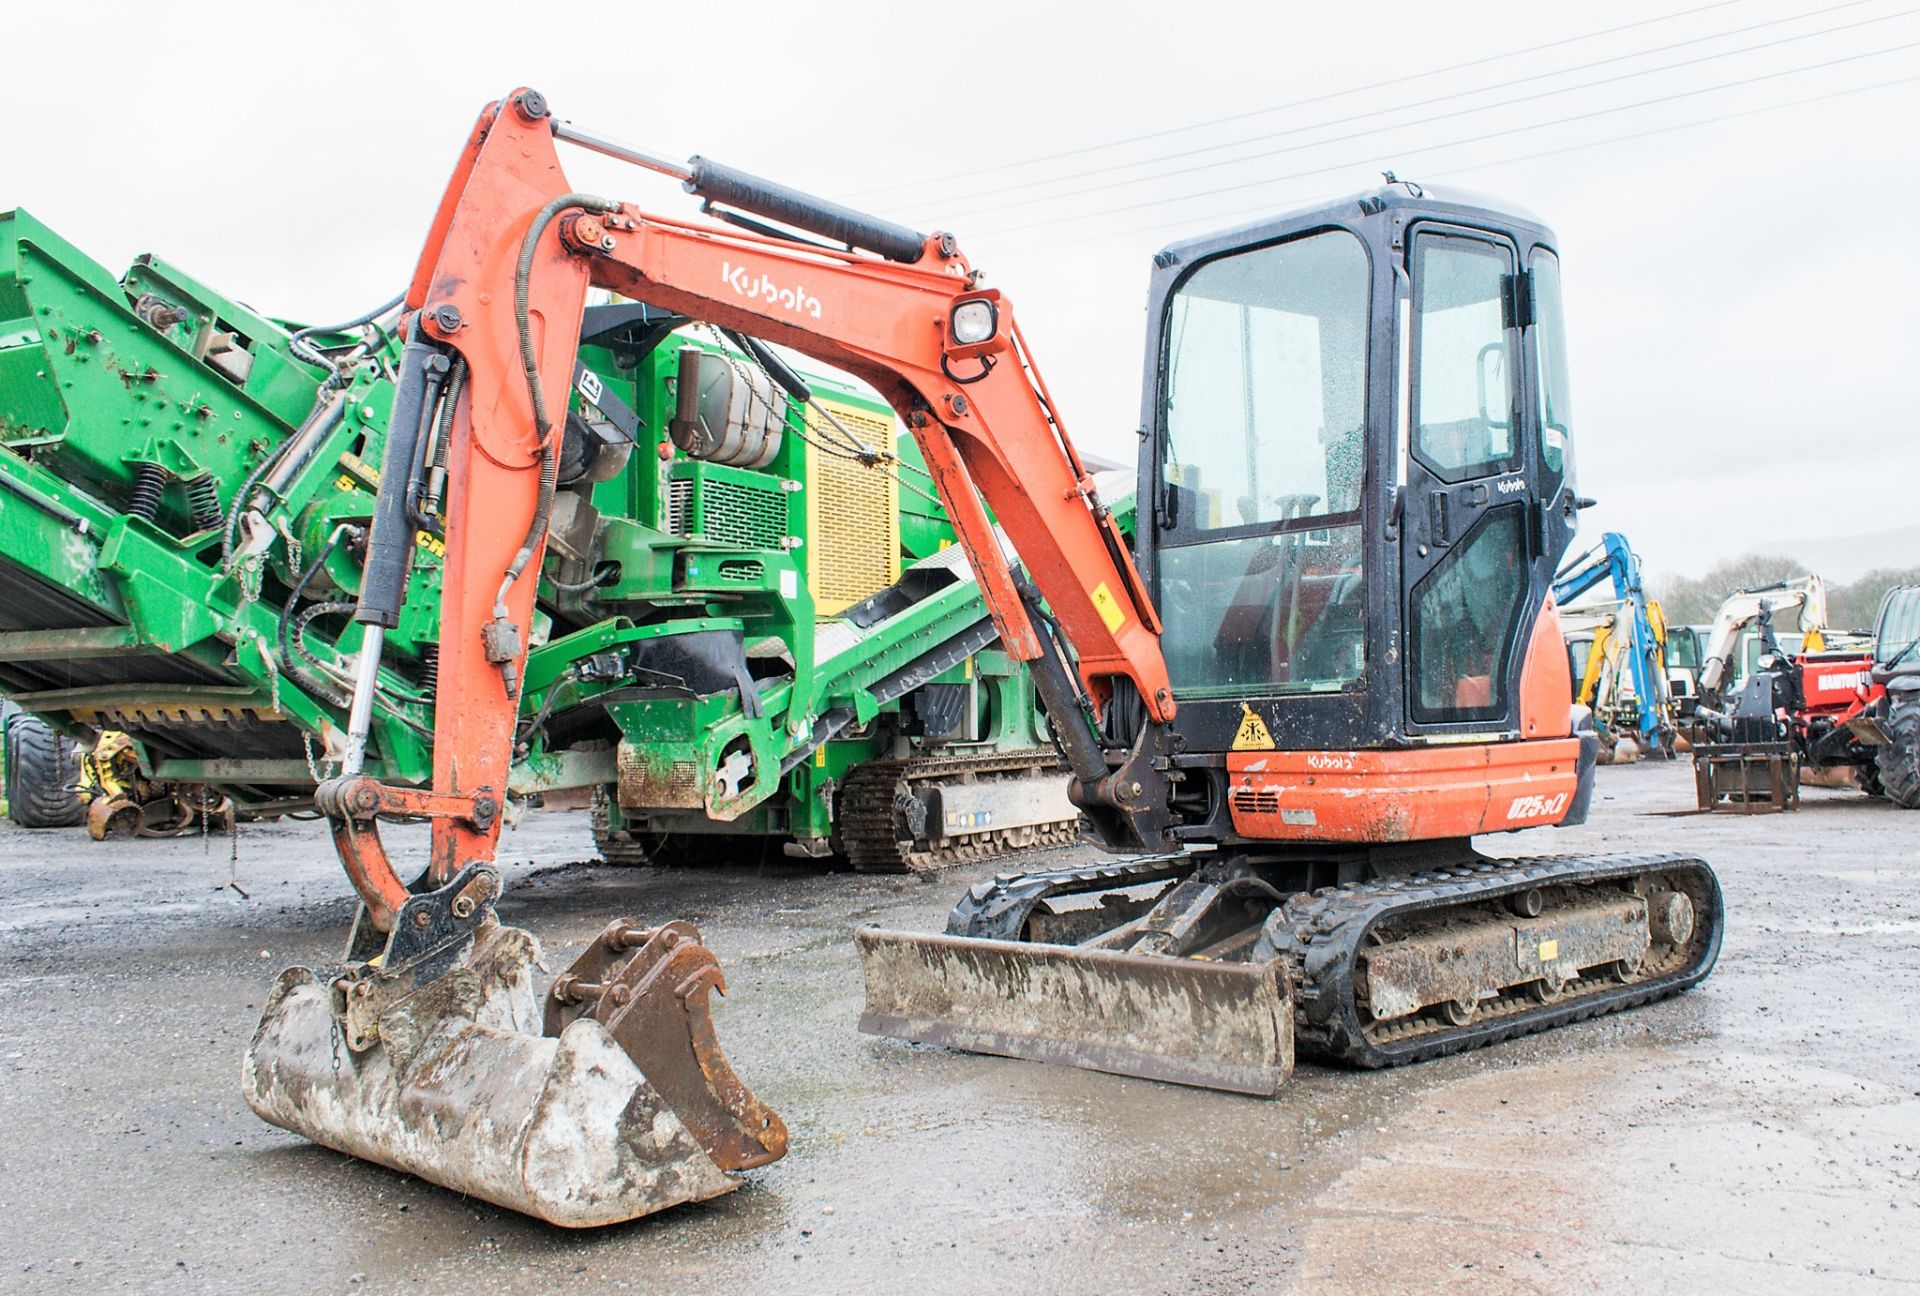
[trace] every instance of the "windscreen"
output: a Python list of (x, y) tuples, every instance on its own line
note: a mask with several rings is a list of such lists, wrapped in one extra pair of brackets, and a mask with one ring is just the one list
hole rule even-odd
[(1162, 638), (1176, 694), (1192, 697), (1340, 690), (1360, 681), (1365, 657), (1360, 515), (1364, 469), (1370, 264), (1361, 241), (1347, 231), (1329, 230), (1207, 261), (1188, 278), (1169, 303), (1164, 398), (1163, 520), (1157, 557), (1160, 606), (1177, 609)]

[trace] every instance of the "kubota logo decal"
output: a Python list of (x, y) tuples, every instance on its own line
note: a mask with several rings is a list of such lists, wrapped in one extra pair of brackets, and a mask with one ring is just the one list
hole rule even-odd
[(1552, 795), (1528, 795), (1515, 798), (1509, 805), (1506, 817), (1510, 821), (1556, 816), (1565, 809), (1569, 801), (1569, 793), (1563, 792)]
[(749, 273), (746, 267), (723, 261), (721, 269), (723, 281), (738, 294), (749, 299), (759, 301), (817, 319), (822, 318), (822, 305), (819, 299), (810, 295), (802, 286), (781, 287), (761, 273)]

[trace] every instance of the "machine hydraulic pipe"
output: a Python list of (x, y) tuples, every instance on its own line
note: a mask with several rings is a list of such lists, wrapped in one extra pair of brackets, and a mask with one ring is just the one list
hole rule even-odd
[(696, 155), (683, 166), (646, 151), (610, 141), (567, 123), (556, 122), (551, 129), (555, 138), (681, 180), (687, 191), (710, 202), (718, 202), (905, 264), (917, 263), (924, 255), (928, 236), (904, 226)]
[(414, 546), (414, 526), (406, 511), (409, 476), (414, 465), (416, 443), (425, 433), (449, 368), (449, 358), (437, 348), (416, 337), (404, 348), (392, 416), (384, 447), (381, 476), (368, 543), (361, 590), (354, 619), (361, 624), (389, 629), (397, 627)]

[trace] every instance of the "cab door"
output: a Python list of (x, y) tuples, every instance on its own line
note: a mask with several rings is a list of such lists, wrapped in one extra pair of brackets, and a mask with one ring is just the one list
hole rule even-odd
[(1415, 227), (1407, 248), (1411, 298), (1411, 356), (1403, 487), (1400, 502), (1408, 733), (1480, 734), (1517, 729), (1519, 640), (1533, 620), (1537, 503), (1525, 426), (1528, 419), (1522, 339), (1528, 295), (1513, 241), (1503, 234), (1424, 221)]

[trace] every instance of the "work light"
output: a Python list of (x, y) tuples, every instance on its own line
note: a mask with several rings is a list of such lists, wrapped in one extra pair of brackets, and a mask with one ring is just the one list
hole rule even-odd
[(992, 339), (997, 329), (997, 309), (991, 300), (973, 299), (959, 303), (953, 308), (951, 316), (951, 335), (955, 343), (961, 345), (976, 345)]

